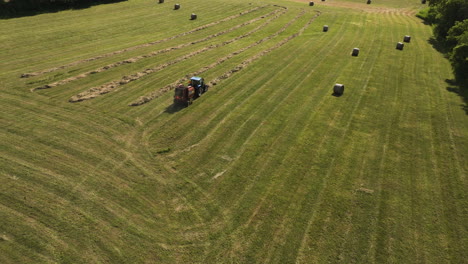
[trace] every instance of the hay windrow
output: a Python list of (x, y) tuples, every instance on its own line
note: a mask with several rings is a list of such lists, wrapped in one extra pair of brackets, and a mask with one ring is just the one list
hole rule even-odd
[(101, 72), (127, 64), (137, 62), (143, 59), (155, 57), (155, 56), (172, 51), (181, 49), (191, 45), (194, 45), (211, 39), (233, 31), (240, 28), (253, 23), (262, 19), (276, 14), (280, 12), (286, 12), (280, 9), (277, 9), (269, 13), (250, 20), (243, 23), (222, 31), (216, 33), (201, 39), (196, 40), (186, 43), (171, 47), (156, 51), (143, 55), (127, 59), (101, 67), (91, 71), (56, 82), (31, 89), (31, 91), (39, 90), (43, 89), (47, 89), (66, 84), (70, 82), (84, 78), (92, 74), (100, 73)]
[[(154, 73), (174, 64), (185, 60), (196, 55), (234, 42), (251, 35), (263, 28), (286, 12), (284, 11), (271, 13), (276, 15), (254, 29), (244, 34), (218, 44), (214, 44), (182, 56), (170, 62), (158, 66), (154, 68), (146, 69), (146, 70), (129, 76), (125, 76), (120, 80), (107, 83), (98, 87), (94, 87), (88, 90), (78, 94), (70, 98), (68, 102), (78, 102), (95, 98), (100, 95), (105, 94), (115, 89), (120, 86), (141, 78), (149, 74)], [(271, 38), (285, 30), (287, 27), (282, 27), (285, 28), (261, 41), (257, 41), (257, 43), (245, 48), (241, 51), (237, 51), (206, 67), (194, 74), (199, 74), (213, 68), (228, 59), (232, 58), (232, 56), (239, 54), (247, 49), (259, 44), (267, 39)], [(181, 82), (186, 82), (191, 75), (188, 75), (175, 83), (171, 84), (168, 90), (172, 89)], [(291, 23), (291, 21), (287, 26)]]
[[(238, 54), (269, 39), (270, 39), (284, 31), (287, 27), (300, 17), (304, 13), (301, 13), (277, 32), (263, 39), (258, 41), (251, 45), (245, 48), (238, 51), (234, 52), (227, 56), (208, 66), (202, 68), (196, 72), (189, 74), (173, 83), (162, 88), (138, 99), (130, 104), (128, 106), (139, 106), (144, 104), (152, 100), (157, 98), (163, 94), (173, 89), (180, 83), (186, 82), (191, 76), (200, 74), (220, 64)], [(293, 34), (279, 42), (274, 46), (268, 49), (261, 52), (256, 55), (245, 60), (239, 64), (235, 67), (207, 83), (210, 85), (216, 85), (223, 80), (227, 79), (235, 73), (243, 69), (255, 61), (259, 59), (272, 51), (277, 49), (296, 37), (302, 34), (304, 30), (308, 28), (311, 23), (322, 13), (316, 10), (317, 14), (310, 19), (297, 33)]]
[(225, 18), (196, 28), (189, 31), (185, 32), (166, 38), (143, 44), (138, 45), (104, 54), (89, 58), (72, 62), (67, 64), (43, 70), (35, 72), (21, 74), (20, 78), (27, 78), (36, 76), (75, 66), (83, 63), (98, 60), (104, 58), (109, 57), (131, 51), (141, 48), (147, 47), (168, 41), (191, 34), (196, 32), (216, 25), (239, 17), (256, 11), (264, 8), (269, 5), (264, 5), (262, 6), (258, 6), (253, 8)]

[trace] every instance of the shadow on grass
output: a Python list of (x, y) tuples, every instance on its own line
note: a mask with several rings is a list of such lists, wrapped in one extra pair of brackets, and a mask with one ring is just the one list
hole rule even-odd
[(335, 97), (340, 97), (344, 95), (341, 93), (342, 94), (338, 93), (332, 93), (331, 95)]
[(28, 16), (32, 16), (49, 13), (54, 13), (66, 10), (77, 10), (89, 8), (97, 5), (104, 4), (108, 4), (122, 2), (128, 0), (103, 0), (101, 1), (82, 1), (79, 3), (62, 3), (50, 4), (39, 7), (32, 7), (28, 8), (20, 7), (15, 6), (6, 4), (0, 5), (0, 19), (9, 19), (23, 17)]
[(436, 39), (437, 38), (432, 37), (430, 39), (429, 37), (428, 43), (432, 45), (434, 49), (435, 49), (441, 53), (442, 53), (447, 57), (446, 53), (447, 54), (450, 50), (450, 47), (445, 43)]
[(164, 112), (167, 113), (172, 114), (176, 113), (185, 108), (186, 108), (186, 107), (180, 104), (172, 104), (166, 108)]
[(449, 79), (445, 79), (446, 83), (450, 86), (446, 87), (447, 91), (455, 93), (461, 97), (463, 101), (463, 103), (461, 105), (462, 108), (468, 116), (468, 86), (467, 84), (463, 85), (458, 84), (455, 80)]

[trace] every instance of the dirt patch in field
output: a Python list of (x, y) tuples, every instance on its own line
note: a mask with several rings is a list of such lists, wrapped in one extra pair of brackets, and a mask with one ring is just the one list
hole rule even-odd
[[(416, 11), (405, 8), (392, 8), (388, 7), (376, 6), (372, 4), (366, 4), (365, 0), (361, 3), (349, 2), (340, 2), (330, 1), (318, 2), (317, 0), (316, 5), (320, 6), (320, 5), (336, 7), (346, 8), (355, 10), (359, 10), (365, 12), (376, 13), (389, 14), (394, 13), (406, 15), (410, 16), (414, 16), (416, 13)], [(309, 0), (292, 0), (290, 1), (305, 3), (309, 3)]]
[[(186, 43), (164, 49), (156, 51), (143, 55), (131, 58), (104, 66), (91, 71), (56, 82), (38, 87), (32, 89), (32, 91), (43, 89), (47, 89), (66, 84), (73, 81), (88, 77), (89, 75), (98, 73), (127, 64), (137, 62), (143, 59), (154, 57), (158, 55), (172, 51), (181, 49), (191, 45), (194, 45), (211, 39), (233, 31), (240, 28), (253, 23), (262, 19), (273, 15), (278, 13), (282, 11), (281, 9), (276, 9), (268, 14), (255, 18), (243, 23), (230, 28), (211, 35), (201, 39), (196, 40)], [(166, 66), (173, 65), (171, 64), (166, 64)]]
[[(278, 35), (284, 31), (295, 21), (305, 13), (304, 10), (293, 19), (283, 26), (280, 30), (273, 34), (250, 45), (242, 49), (232, 53), (220, 59), (216, 62), (197, 71), (187, 75), (183, 78), (167, 86), (142, 97), (130, 104), (130, 106), (138, 106), (146, 103), (152, 100), (157, 98), (163, 94), (173, 89), (180, 83), (186, 82), (190, 77), (195, 75), (199, 75), (204, 72), (217, 66), (229, 59), (249, 49)], [(255, 55), (244, 61), (232, 69), (226, 72), (220, 76), (214, 79), (207, 84), (212, 85), (217, 85), (221, 81), (226, 79), (236, 72), (240, 71), (248, 65), (262, 57), (268, 53), (280, 47), (292, 39), (296, 37), (302, 33), (312, 22), (321, 13), (317, 11), (317, 14), (302, 28), (298, 32), (279, 42), (274, 46)]]
[(21, 74), (20, 78), (27, 78), (43, 74), (52, 72), (81, 64), (82, 63), (88, 62), (112, 56), (141, 48), (147, 47), (172, 40), (207, 28), (239, 17), (253, 12), (266, 7), (267, 5), (259, 6), (232, 16), (227, 17), (221, 20), (216, 21), (196, 28), (192, 30), (185, 32), (163, 39), (143, 44), (130, 47), (125, 49), (119, 50), (112, 52), (89, 58), (72, 62), (68, 64), (63, 65), (35, 72)]
[[(96, 87), (92, 88), (77, 95), (76, 95), (69, 99), (70, 102), (78, 102), (91, 99), (103, 94), (105, 94), (115, 89), (120, 86), (125, 84), (139, 79), (149, 74), (154, 73), (174, 64), (185, 60), (198, 54), (229, 44), (233, 42), (251, 35), (258, 31), (276, 19), (283, 14), (284, 14), (286, 9), (285, 9), (280, 12), (273, 12), (272, 15), (277, 14), (261, 25), (250, 31), (244, 34), (230, 40), (223, 42), (219, 44), (214, 44), (209, 46), (190, 53), (180, 57), (172, 61), (144, 71), (128, 76), (124, 76), (121, 80), (112, 82)], [(191, 75), (186, 75), (185, 77), (172, 84), (168, 87), (162, 88), (168, 90), (172, 89), (180, 83), (188, 81)], [(201, 72), (199, 71), (196, 75), (206, 71), (214, 67), (219, 64), (213, 64), (209, 66), (204, 68)]]

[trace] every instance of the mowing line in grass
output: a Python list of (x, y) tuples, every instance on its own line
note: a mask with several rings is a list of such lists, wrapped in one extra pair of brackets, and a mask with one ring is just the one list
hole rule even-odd
[[(254, 43), (247, 47), (232, 53), (225, 57), (210, 65), (188, 75), (167, 86), (149, 94), (141, 97), (136, 101), (130, 104), (130, 106), (138, 106), (146, 103), (158, 97), (162, 94), (173, 89), (180, 83), (187, 81), (191, 77), (189, 76), (198, 75), (220, 64), (236, 55), (240, 54), (246, 50), (258, 45), (263, 42), (268, 40), (278, 35), (282, 32), (286, 30), (293, 22), (299, 18), (299, 15), (293, 20), (291, 21), (278, 31), (271, 35)], [(274, 50), (282, 46), (291, 40), (299, 35), (320, 15), (320, 11), (317, 11), (317, 14), (311, 18), (307, 24), (296, 33), (284, 39), (275, 45), (275, 46), (261, 52), (244, 61), (238, 65), (234, 68), (226, 72), (222, 75), (210, 81), (209, 85), (215, 85), (219, 82), (228, 78), (233, 74), (243, 69), (253, 62), (259, 59)], [(300, 15), (304, 15), (303, 11)]]
[[(84, 73), (59, 81), (41, 86), (31, 89), (32, 91), (51, 88), (66, 84), (70, 82), (88, 77), (89, 75), (98, 73), (127, 64), (138, 62), (140, 60), (154, 57), (161, 54), (177, 50), (206, 41), (211, 39), (233, 31), (247, 25), (251, 24), (264, 18), (271, 16), (280, 12), (285, 12), (285, 9), (277, 9), (267, 14), (260, 16), (243, 23), (222, 31), (218, 32), (207, 37), (164, 49), (152, 52), (151, 53), (130, 58), (117, 62)], [(179, 62), (188, 58), (192, 56), (188, 56), (176, 61)], [(174, 63), (167, 63), (162, 66), (169, 66)], [(159, 71), (163, 68), (158, 68)], [(76, 101), (72, 99), (71, 101)], [(277, 18), (278, 16), (274, 17)]]
[[(77, 95), (76, 95), (69, 99), (70, 102), (77, 102), (92, 99), (98, 96), (109, 92), (120, 86), (139, 79), (145, 76), (159, 71), (167, 67), (185, 60), (201, 53), (218, 48), (219, 47), (227, 45), (246, 37), (258, 31), (283, 14), (278, 14), (263, 24), (252, 30), (244, 34), (218, 44), (214, 44), (203, 48), (180, 57), (170, 62), (158, 66), (158, 67), (146, 69), (147, 70), (128, 76), (124, 76), (121, 80), (112, 82), (102, 85), (99, 87), (94, 87)], [(259, 43), (248, 47), (241, 51), (234, 52), (230, 57), (218, 60), (218, 62), (204, 68), (191, 75), (197, 75), (220, 64), (226, 60), (231, 58), (234, 56), (239, 54), (245, 50), (259, 44)], [(191, 76), (187, 74), (184, 78), (174, 83), (169, 87), (162, 88), (157, 92), (165, 92), (172, 89), (180, 83), (185, 82)], [(134, 103), (130, 106), (136, 106), (147, 102), (146, 100), (142, 103)]]
[[(206, 25), (201, 26), (187, 32), (184, 32), (164, 39), (151, 42), (139, 45), (116, 51), (101, 55), (86, 59), (73, 62), (65, 65), (59, 66), (44, 70), (30, 73), (25, 73), (21, 75), (21, 78), (27, 78), (40, 75), (46, 73), (48, 73), (73, 66), (79, 65), (79, 64), (96, 60), (108, 57), (141, 48), (147, 47), (181, 37), (207, 28), (239, 17), (245, 15), (263, 8), (267, 7), (268, 5), (259, 6), (232, 16), (227, 17), (221, 20), (210, 23)], [(278, 6), (278, 7), (285, 8), (285, 7)]]

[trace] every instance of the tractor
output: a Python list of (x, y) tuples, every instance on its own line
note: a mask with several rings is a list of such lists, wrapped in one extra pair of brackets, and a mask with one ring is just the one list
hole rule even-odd
[(201, 77), (193, 76), (189, 81), (187, 86), (181, 84), (177, 87), (175, 88), (174, 103), (175, 104), (184, 104), (182, 105), (188, 106), (193, 103), (193, 100), (199, 97), (208, 90), (208, 85), (204, 84), (204, 79)]

